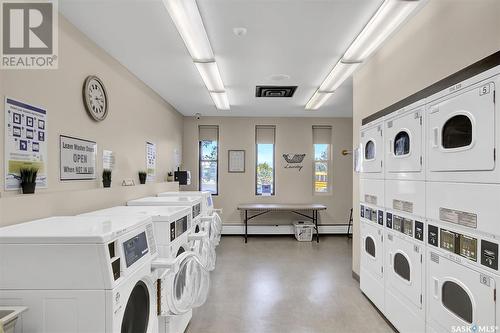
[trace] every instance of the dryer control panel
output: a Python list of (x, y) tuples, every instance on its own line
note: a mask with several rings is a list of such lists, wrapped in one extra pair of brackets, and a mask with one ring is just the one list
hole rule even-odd
[(444, 229), (440, 229), (440, 247), (448, 251), (459, 255), (463, 257), (473, 261), (477, 261), (477, 250), (478, 244), (477, 239), (472, 237), (448, 230)]
[(410, 219), (397, 215), (387, 212), (386, 215), (386, 226), (394, 230), (402, 233), (410, 237), (418, 240), (423, 241), (424, 237), (424, 223), (419, 221)]

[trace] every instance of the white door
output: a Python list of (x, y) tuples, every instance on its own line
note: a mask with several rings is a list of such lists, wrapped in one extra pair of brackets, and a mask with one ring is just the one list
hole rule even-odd
[(439, 323), (443, 330), (451, 331), (452, 327), (458, 327), (476, 325), (479, 327), (496, 326), (496, 320), (495, 280), (488, 275), (454, 262), (431, 251), (428, 260), (428, 274), (429, 278), (427, 287), (428, 291), (428, 314), (434, 323)]
[(361, 230), (361, 254), (362, 252), (361, 263), (365, 270), (375, 277), (382, 278), (383, 270), (383, 246), (382, 241), (383, 237), (382, 230), (375, 225), (370, 224), (374, 222), (369, 222), (365, 220), (360, 222)]
[(495, 87), (494, 83), (489, 83), (429, 106), (428, 115), (428, 161), (429, 171), (439, 172), (446, 171), (482, 171), (493, 170), (495, 163), (494, 155), (495, 143), (495, 106), (494, 95)]
[(386, 271), (387, 285), (396, 290), (404, 297), (405, 297), (417, 307), (422, 309), (422, 298), (423, 262), (422, 258), (423, 254), (423, 247), (415, 244), (389, 231), (385, 244), (387, 249), (386, 253), (387, 267)]
[(176, 258), (171, 270), (167, 271), (165, 275), (159, 279), (159, 284), (161, 299), (159, 315), (179, 315), (188, 312), (194, 307), (201, 305), (205, 301), (200, 299), (200, 295), (205, 295), (205, 300), (208, 292), (205, 290), (209, 284), (209, 273), (203, 266), (194, 252), (188, 251), (179, 254)]
[(362, 173), (381, 173), (382, 171), (383, 145), (382, 138), (382, 125), (378, 125), (361, 131), (361, 136), (362, 152), (363, 156), (362, 163)]
[(391, 173), (412, 172), (418, 172), (422, 171), (422, 116), (420, 111), (414, 111), (406, 114), (386, 122), (386, 131), (385, 135), (386, 147), (386, 170)]

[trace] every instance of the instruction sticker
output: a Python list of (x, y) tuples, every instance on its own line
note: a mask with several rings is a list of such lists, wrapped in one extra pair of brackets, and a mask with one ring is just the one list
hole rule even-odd
[(441, 207), (439, 210), (439, 216), (440, 220), (452, 223), (469, 227), (473, 228), (477, 228), (477, 214), (450, 209)]

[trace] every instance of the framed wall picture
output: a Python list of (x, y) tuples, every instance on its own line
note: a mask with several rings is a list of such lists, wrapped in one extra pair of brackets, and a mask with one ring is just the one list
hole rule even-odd
[(245, 150), (228, 150), (228, 172), (233, 173), (244, 173), (245, 171)]

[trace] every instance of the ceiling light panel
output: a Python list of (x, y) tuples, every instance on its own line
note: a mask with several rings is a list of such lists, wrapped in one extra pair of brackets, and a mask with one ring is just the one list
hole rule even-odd
[(201, 62), (214, 61), (214, 55), (197, 5), (195, 0), (163, 0), (164, 4), (173, 20), (193, 60)]
[(325, 79), (319, 88), (319, 92), (332, 92), (336, 90), (355, 70), (360, 64), (358, 63), (346, 63), (339, 61)]
[(229, 101), (227, 95), (227, 93), (223, 92), (210, 92), (210, 95), (217, 109), (222, 110), (230, 110), (230, 106)]
[(316, 91), (307, 104), (305, 108), (308, 110), (316, 110), (320, 108), (333, 94), (333, 93), (324, 92)]
[(221, 92), (225, 91), (224, 85), (220, 75), (220, 73), (216, 62), (211, 62), (203, 63), (195, 62), (196, 67), (198, 70), (207, 88), (211, 92)]
[(349, 61), (364, 61), (410, 16), (417, 7), (421, 5), (424, 1), (412, 0), (386, 0), (379, 8), (362, 31), (356, 38), (344, 55), (343, 59)]

